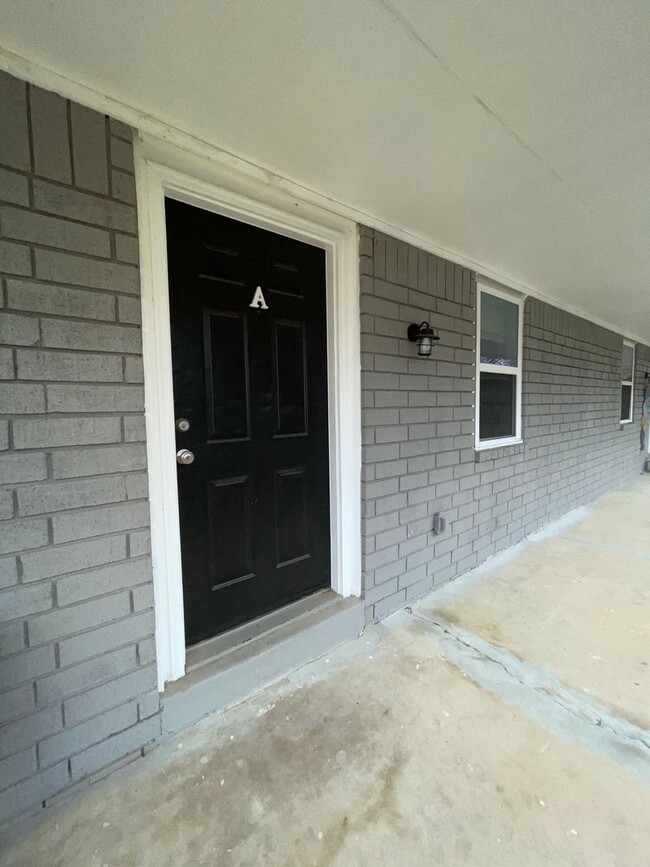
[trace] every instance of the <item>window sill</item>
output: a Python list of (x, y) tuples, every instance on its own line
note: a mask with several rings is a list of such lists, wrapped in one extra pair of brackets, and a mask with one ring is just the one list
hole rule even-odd
[(522, 439), (518, 439), (498, 444), (492, 443), (477, 445), (474, 448), (475, 457), (474, 458), (475, 462), (490, 460), (497, 458), (510, 456), (524, 452), (524, 443)]
[(633, 419), (630, 419), (626, 420), (622, 420), (618, 423), (621, 427), (624, 426), (629, 425), (633, 423)]

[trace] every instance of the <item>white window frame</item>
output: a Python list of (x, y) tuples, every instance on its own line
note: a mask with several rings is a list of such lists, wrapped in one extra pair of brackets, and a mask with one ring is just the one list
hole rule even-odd
[[(475, 416), (475, 450), (484, 450), (518, 444), (522, 442), (522, 421), (523, 321), (524, 297), (512, 292), (496, 288), (479, 280), (477, 284), (477, 306)], [(480, 359), (482, 297), (484, 293), (498, 297), (518, 306), (518, 365), (514, 367), (482, 363)], [(510, 437), (496, 438), (488, 440), (480, 440), (480, 375), (483, 372), (503, 373), (515, 376), (515, 435)]]
[[(620, 418), (620, 425), (632, 424), (634, 417), (634, 379), (636, 360), (636, 344), (632, 341), (624, 339), (623, 342), (623, 347), (627, 346), (632, 349), (632, 380), (623, 380), (621, 377), (621, 387), (620, 396), (622, 399), (622, 392), (623, 386), (631, 386), (630, 407), (630, 413), (629, 418), (626, 419)], [(623, 362), (621, 357), (621, 367)]]

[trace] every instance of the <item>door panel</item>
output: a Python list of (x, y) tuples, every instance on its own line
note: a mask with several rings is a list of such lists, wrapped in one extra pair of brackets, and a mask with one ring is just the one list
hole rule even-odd
[(294, 468), (276, 471), (275, 480), (276, 558), (276, 566), (280, 568), (292, 564), (298, 560), (309, 557), (308, 498), (308, 483), (307, 474), (304, 467), (294, 467)]
[[(166, 203), (175, 412), (189, 421), (189, 430), (176, 432), (177, 447), (192, 450), (195, 463), (178, 467), (178, 482), (187, 644), (192, 644), (330, 585), (329, 469), (327, 411), (325, 256), (321, 249), (168, 199)], [(258, 286), (262, 290), (268, 310), (249, 307)]]
[(213, 480), (208, 487), (208, 508), (210, 552), (211, 591), (225, 584), (254, 577), (252, 553), (253, 531), (251, 509), (251, 486), (249, 476), (227, 479)]
[(249, 438), (249, 418), (250, 414), (248, 384), (248, 347), (246, 321), (241, 313), (204, 310), (204, 342), (207, 424), (207, 434), (210, 441)]
[(276, 383), (277, 436), (307, 434), (306, 344), (306, 336), (303, 322), (295, 321), (275, 321), (274, 322)]

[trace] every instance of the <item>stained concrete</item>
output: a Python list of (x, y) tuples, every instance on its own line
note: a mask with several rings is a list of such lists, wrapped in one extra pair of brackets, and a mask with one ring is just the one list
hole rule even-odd
[(555, 673), (563, 684), (594, 699), (618, 715), (645, 728), (650, 728), (650, 476), (642, 476), (638, 482), (600, 499), (592, 508), (580, 510), (522, 544), (514, 557), (510, 554), (486, 565), (456, 587), (443, 590), (416, 606), (419, 614), (462, 629)]
[[(401, 865), (508, 865), (512, 867), (646, 867), (650, 862), (650, 737), (644, 725), (648, 693), (631, 689), (641, 661), (642, 631), (650, 610), (650, 593), (637, 566), (644, 557), (650, 501), (650, 479), (643, 479), (628, 492), (640, 508), (629, 509), (630, 498), (607, 499), (504, 559), (381, 625), (246, 702), (168, 742), (137, 763), (54, 808), (14, 834), (0, 858), (1, 865), (284, 865)], [(613, 562), (599, 555), (600, 569), (582, 553), (591, 532), (601, 545), (623, 545), (626, 552)], [(584, 654), (593, 650), (608, 667), (589, 682), (598, 694), (583, 692)], [(633, 618), (620, 633), (600, 610), (605, 602)], [(615, 523), (620, 509), (625, 527), (608, 539), (601, 524)], [(565, 654), (550, 650), (560, 642)]]

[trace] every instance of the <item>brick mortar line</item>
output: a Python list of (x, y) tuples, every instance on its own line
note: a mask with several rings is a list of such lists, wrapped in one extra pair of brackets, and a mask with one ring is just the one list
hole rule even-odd
[[(132, 389), (142, 388), (143, 384), (141, 381), (132, 381), (123, 379), (115, 380), (41, 380), (21, 377), (10, 379), (0, 379), (0, 385), (11, 384), (30, 386), (39, 385), (47, 389), (48, 386), (58, 388), (62, 387), (99, 388), (104, 385), (109, 388), (124, 387)], [(72, 410), (64, 411), (48, 411), (46, 415), (68, 414), (77, 411)], [(42, 416), (44, 414), (35, 411), (31, 413), (18, 413), (18, 415)], [(115, 353), (112, 357), (121, 358), (121, 354)], [(139, 412), (139, 410), (126, 410), (127, 413)], [(17, 413), (4, 413), (2, 415), (13, 416)], [(100, 413), (106, 411), (100, 410)]]
[[(126, 498), (94, 504), (85, 504), (74, 509), (49, 510), (41, 513), (16, 515), (6, 520), (26, 520), (32, 518), (36, 519), (49, 517), (54, 518), (73, 515), (91, 509), (114, 506), (126, 503), (132, 504), (149, 502), (149, 497), (141, 497), (130, 499)], [(146, 474), (147, 470), (139, 470), (88, 477), (67, 479), (35, 481), (23, 484), (30, 487), (51, 488), (57, 485), (66, 484), (72, 486), (79, 481), (88, 480), (99, 482), (105, 482), (110, 480), (123, 479), (129, 476)], [(20, 489), (20, 485), (16, 485), (16, 490)], [(15, 487), (11, 485), (7, 487)]]
[[(64, 484), (74, 485), (75, 483), (87, 481), (104, 481), (146, 474), (148, 470), (144, 467), (139, 469), (121, 470), (114, 470), (110, 472), (67, 477), (58, 477), (28, 480), (6, 483), (2, 483), (2, 488), (10, 488), (17, 491), (27, 488), (37, 487), (42, 488), (49, 488), (55, 485)], [(49, 511), (32, 515), (16, 515), (16, 518), (37, 517), (41, 514), (52, 516), (78, 510)], [(90, 508), (85, 505), (77, 508)], [(139, 500), (129, 500), (129, 502), (136, 502)]]
[[(12, 422), (17, 421), (46, 421), (73, 419), (99, 419), (128, 417), (133, 418), (145, 417), (144, 409), (132, 410), (116, 410), (99, 410), (84, 412), (80, 410), (21, 413), (4, 413), (0, 415), (0, 419)], [(23, 450), (14, 447), (14, 451), (31, 451), (36, 448), (44, 449), (55, 448), (63, 448), (67, 446), (44, 445)], [(138, 388), (142, 389), (143, 383), (131, 383), (120, 381), (119, 386)], [(84, 387), (93, 387), (103, 383), (84, 383), (68, 382), (63, 385), (74, 385), (78, 384)], [(21, 380), (0, 381), (0, 384), (28, 384), (28, 382)], [(87, 445), (104, 445), (103, 443), (88, 443)], [(73, 443), (70, 445), (86, 445), (84, 444)], [(109, 441), (106, 445), (111, 445)]]
[[(131, 322), (113, 319), (99, 319), (39, 311), (26, 310), (10, 307), (5, 307), (0, 310), (0, 315), (6, 313), (30, 319), (63, 322), (73, 322), (88, 325), (122, 326), (141, 331), (142, 327), (141, 322)], [(129, 298), (140, 300), (140, 295), (136, 293), (119, 292), (118, 290), (105, 290), (75, 285), (54, 283), (50, 282), (46, 284), (39, 281), (39, 285), (58, 288), (73, 289), (85, 292), (96, 292), (105, 297)], [(7, 341), (0, 345), (5, 346), (13, 346), (24, 349), (35, 348), (44, 348), (59, 349), (72, 352), (109, 352), (105, 350), (77, 349), (73, 347), (49, 347), (40, 345), (11, 343)], [(127, 352), (123, 354), (137, 354), (134, 352)]]
[[(142, 352), (116, 351), (89, 349), (74, 349), (66, 347), (20, 344), (7, 342), (0, 344), (0, 347), (28, 352), (43, 352), (64, 353), (76, 355), (90, 355), (95, 358), (102, 357), (114, 358), (121, 356), (142, 358)], [(133, 325), (136, 329), (141, 329), (141, 325), (124, 322), (116, 322), (112, 320), (85, 320), (69, 318), (51, 317), (59, 321), (73, 321), (79, 323), (86, 323), (94, 325)], [(103, 380), (64, 380), (60, 382), (74, 383), (101, 384)], [(41, 319), (43, 314), (28, 315), (27, 311), (23, 312), (15, 311), (18, 315), (37, 320)], [(4, 382), (21, 381), (26, 381), (15, 377), (13, 380), (0, 380)], [(50, 380), (40, 380), (39, 383), (46, 383)]]
[[(22, 169), (11, 166), (4, 163), (0, 163), (0, 168), (19, 176), (32, 179), (43, 182), (57, 188), (68, 191), (81, 193), (85, 195), (91, 196), (105, 203), (116, 202), (120, 204), (124, 204), (134, 209), (136, 208), (136, 203), (125, 202), (106, 193), (97, 192), (97, 191), (36, 173), (33, 169)], [(135, 180), (135, 172), (115, 165), (107, 161), (107, 167), (108, 173), (114, 172), (118, 172)], [(133, 144), (118, 136), (112, 135), (115, 138), (128, 144)]]
[[(8, 661), (16, 659), (26, 652), (55, 645), (70, 638), (87, 633), (90, 634), (95, 630), (115, 623), (124, 621), (144, 613), (154, 611), (153, 605), (136, 611), (131, 610), (124, 617), (99, 623), (79, 631), (68, 633), (64, 636), (50, 639), (34, 644), (30, 644), (12, 654), (8, 654), (2, 658)], [(126, 595), (131, 590), (148, 586), (148, 581), (137, 584), (95, 596), (67, 605), (61, 606), (57, 605), (29, 617), (23, 616), (4, 621), (7, 625), (35, 620), (41, 615), (48, 615), (61, 611), (65, 612), (87, 603), (110, 598), (111, 596)], [(49, 676), (54, 672), (63, 671), (78, 665), (83, 660), (79, 660), (66, 666), (56, 668), (35, 677), (30, 675), (25, 682), (41, 679)], [(129, 646), (135, 643), (155, 635), (155, 625), (154, 630), (137, 639), (129, 640), (125, 646)], [(9, 692), (20, 684), (16, 683), (0, 691), (0, 696), (4, 693)], [(101, 658), (105, 650), (101, 653), (94, 655), (93, 658)]]
[[(39, 209), (30, 205), (24, 205), (0, 198), (0, 206), (4, 209), (10, 208), (26, 213), (49, 218), (85, 228), (96, 229), (108, 233), (114, 233), (119, 236), (131, 239), (138, 239), (137, 226), (135, 231), (131, 231), (117, 227), (104, 224), (86, 221), (48, 210)], [(115, 200), (115, 203), (131, 209), (135, 212), (135, 205), (122, 200)], [(18, 242), (21, 239), (15, 239), (9, 236), (3, 236), (6, 240), (10, 240)], [(55, 248), (63, 251), (67, 253), (67, 248)], [(5, 168), (0, 165), (0, 169)]]
[[(139, 266), (132, 263), (119, 261), (108, 256), (102, 256), (95, 253), (74, 250), (64, 246), (48, 245), (36, 241), (17, 238), (0, 233), (0, 239), (22, 247), (26, 247), (33, 251), (55, 252), (62, 255), (99, 264), (117, 264), (133, 271), (139, 271)], [(93, 227), (105, 232), (107, 236), (116, 230), (100, 227)], [(17, 274), (16, 279), (30, 280), (30, 276)], [(35, 280), (45, 280), (45, 278), (33, 276)], [(63, 283), (60, 285), (73, 286), (78, 284)], [(11, 273), (3, 272), (8, 278), (12, 277)], [(83, 288), (93, 289), (95, 287), (86, 287), (81, 284)], [(50, 283), (59, 283), (50, 279)]]

